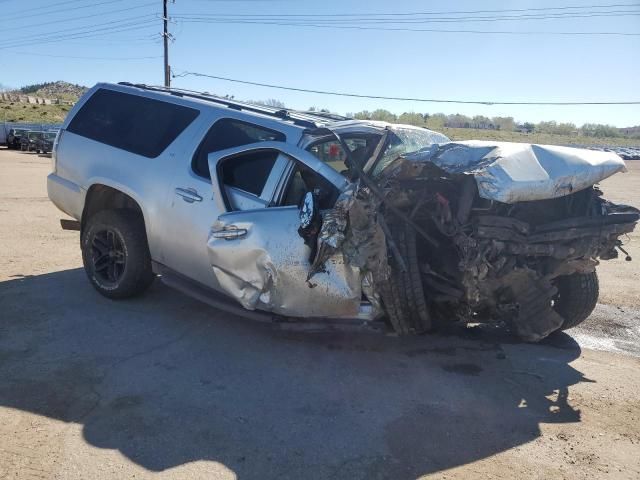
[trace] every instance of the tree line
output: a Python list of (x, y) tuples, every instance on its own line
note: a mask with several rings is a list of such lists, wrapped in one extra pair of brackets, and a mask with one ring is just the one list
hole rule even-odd
[(561, 135), (580, 135), (601, 138), (612, 138), (625, 136), (619, 129), (613, 126), (604, 124), (586, 123), (580, 127), (568, 122), (544, 121), (535, 124), (530, 122), (519, 123), (515, 121), (513, 117), (489, 117), (478, 115), (472, 117), (461, 114), (425, 113), (407, 112), (397, 115), (382, 108), (372, 111), (365, 110), (360, 112), (347, 114), (347, 116), (358, 119), (377, 120), (393, 123), (404, 123), (429, 128), (435, 130), (440, 130), (444, 128), (461, 128), (495, 130), (528, 133), (541, 133)]
[[(579, 127), (569, 122), (543, 121), (537, 123), (527, 122), (519, 123), (511, 116), (501, 116), (487, 117), (482, 115), (470, 116), (458, 114), (404, 112), (400, 116), (384, 109), (377, 109), (373, 111), (364, 110), (356, 113), (346, 113), (347, 117), (364, 120), (375, 120), (419, 126), (435, 130), (442, 130), (446, 128), (457, 128), (490, 130), (510, 132), (552, 134), (570, 136), (582, 136), (598, 138), (627, 138), (640, 139), (640, 127), (634, 127), (622, 129), (606, 124), (586, 123)], [(277, 99), (271, 98), (266, 100), (250, 101), (250, 102), (278, 108), (286, 108), (285, 104)], [(308, 109), (309, 112), (331, 112), (327, 109), (313, 106)], [(226, 98), (235, 98), (227, 95)]]

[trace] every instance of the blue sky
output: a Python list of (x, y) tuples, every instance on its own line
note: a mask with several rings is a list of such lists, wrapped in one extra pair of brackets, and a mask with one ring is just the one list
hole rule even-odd
[[(308, 26), (184, 22), (184, 18), (172, 21), (170, 28), (176, 39), (170, 46), (170, 62), (174, 72), (193, 71), (233, 78), (305, 88), (390, 96), (471, 100), (520, 101), (619, 101), (640, 100), (640, 36), (542, 35), (512, 35), (321, 28)], [(88, 85), (101, 81), (126, 81), (162, 84), (161, 0), (0, 0), (0, 84), (13, 87), (58, 79)], [(172, 17), (207, 14), (277, 15), (364, 14), (556, 8), (599, 5), (620, 5), (604, 9), (590, 8), (589, 12), (624, 12), (606, 16), (515, 21), (504, 20), (428, 23), (410, 23), (423, 17), (416, 15), (400, 16), (410, 28), (465, 30), (568, 32), (617, 32), (640, 33), (640, 1), (566, 0), (562, 1), (494, 0), (477, 1), (357, 0), (294, 1), (290, 0), (178, 0), (168, 8)], [(275, 90), (203, 78), (185, 77), (173, 79), (174, 86), (251, 99), (277, 98), (292, 108), (323, 107), (341, 113), (384, 108), (397, 113), (408, 111), (514, 116), (519, 121), (557, 120), (577, 123), (594, 122), (623, 126), (640, 125), (640, 106), (516, 106), (456, 105), (344, 98)], [(460, 16), (531, 15), (538, 11), (454, 15), (441, 13), (439, 17), (456, 18)], [(337, 17), (323, 25), (340, 25), (347, 17)], [(574, 9), (553, 10), (554, 14), (576, 13)], [(394, 28), (396, 24), (378, 22), (377, 27)]]

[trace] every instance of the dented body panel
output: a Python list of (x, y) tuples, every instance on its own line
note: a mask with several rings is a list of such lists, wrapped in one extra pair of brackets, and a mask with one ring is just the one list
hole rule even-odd
[[(262, 310), (287, 316), (304, 317), (356, 318), (359, 314), (362, 293), (359, 267), (344, 261), (343, 252), (336, 251), (326, 258), (323, 269), (311, 282), (308, 277), (312, 266), (309, 256), (311, 250), (301, 240), (297, 232), (300, 223), (298, 206), (288, 206), (227, 212), (219, 217), (212, 227), (207, 241), (209, 263), (220, 289), (249, 310)], [(209, 165), (215, 197), (224, 209), (226, 203), (220, 190), (216, 187), (219, 183), (219, 163), (247, 153), (273, 150), (289, 158), (290, 162), (297, 161), (328, 179), (338, 190), (345, 189), (349, 184), (345, 178), (307, 152), (282, 142), (262, 142), (257, 144), (231, 148), (209, 155)]]
[(217, 238), (212, 233), (207, 242), (210, 263), (221, 288), (244, 307), (250, 310), (258, 309), (287, 316), (308, 317), (354, 318), (358, 316), (361, 296), (361, 284), (359, 268), (345, 263), (342, 252), (336, 252), (326, 260), (323, 271), (314, 276), (313, 281), (307, 282), (308, 273), (311, 267), (309, 260), (309, 250), (298, 236), (298, 209), (293, 207), (278, 208), (229, 213), (221, 216), (212, 228), (212, 232), (233, 228), (247, 231), (244, 235), (236, 239)]
[(433, 148), (405, 155), (406, 160), (414, 162), (430, 162), (450, 174), (469, 174), (474, 176), (480, 197), (511, 204), (517, 202), (550, 199), (566, 195), (590, 187), (616, 173), (625, 171), (624, 161), (616, 153), (557, 146), (502, 142), (480, 141), (464, 141), (440, 145)]

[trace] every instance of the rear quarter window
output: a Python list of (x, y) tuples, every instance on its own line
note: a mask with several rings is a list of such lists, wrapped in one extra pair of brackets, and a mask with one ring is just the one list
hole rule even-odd
[(78, 135), (149, 158), (154, 158), (161, 154), (198, 116), (199, 110), (153, 99), (105, 89), (99, 89), (88, 99), (71, 121), (67, 130)]
[(205, 136), (194, 156), (192, 162), (192, 167), (195, 173), (204, 178), (210, 179), (208, 160), (209, 153), (235, 147), (265, 141), (279, 141), (283, 142), (287, 139), (283, 133), (261, 126), (229, 118), (224, 118), (216, 121)]

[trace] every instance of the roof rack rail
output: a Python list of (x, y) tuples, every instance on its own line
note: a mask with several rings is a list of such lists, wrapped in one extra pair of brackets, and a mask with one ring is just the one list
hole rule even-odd
[(198, 92), (184, 89), (170, 88), (159, 86), (152, 86), (144, 84), (136, 84), (128, 82), (118, 82), (119, 85), (135, 87), (147, 90), (167, 93), (177, 96), (182, 96), (204, 100), (223, 105), (229, 108), (272, 116), (285, 121), (290, 121), (296, 125), (308, 128), (319, 128), (318, 121), (326, 121), (326, 118), (320, 115), (315, 116), (306, 113), (289, 110), (256, 105), (224, 98), (203, 92)]
[(298, 111), (300, 113), (328, 120), (339, 121), (353, 120), (353, 118), (351, 117), (338, 114), (329, 112), (315, 111), (306, 111), (302, 112)]

